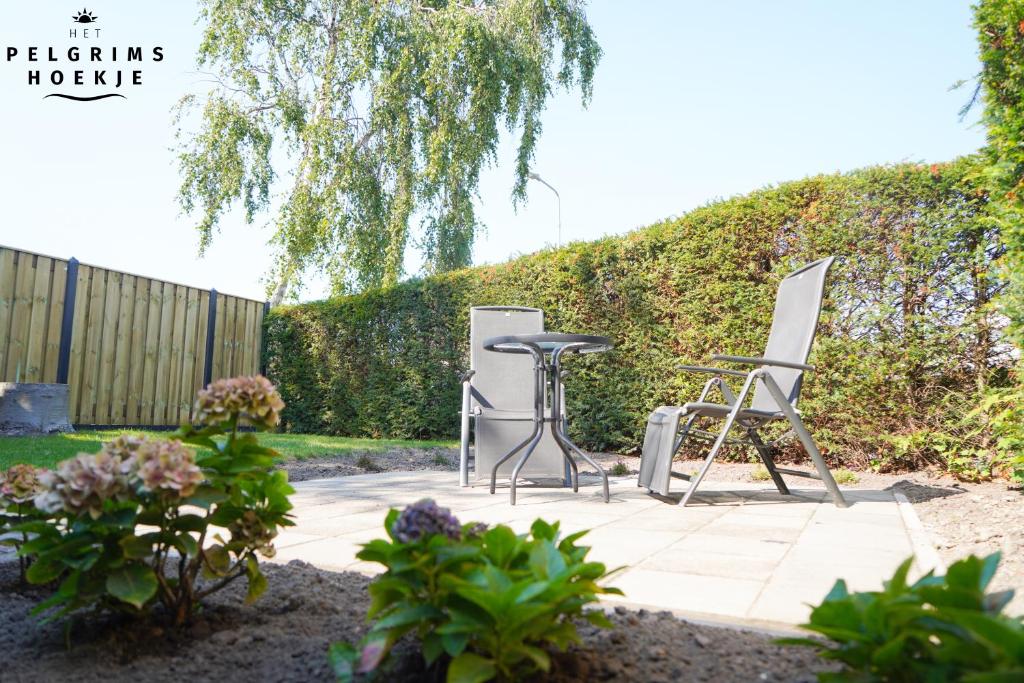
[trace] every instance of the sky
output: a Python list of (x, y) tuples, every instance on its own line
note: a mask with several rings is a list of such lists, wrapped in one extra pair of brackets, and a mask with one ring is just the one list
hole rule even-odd
[[(604, 53), (595, 77), (593, 101), (582, 108), (578, 92), (560, 92), (549, 102), (533, 167), (561, 196), (562, 243), (623, 233), (708, 203), (782, 181), (892, 162), (938, 162), (973, 152), (985, 143), (976, 110), (963, 121), (957, 116), (972, 87), (950, 90), (954, 82), (973, 79), (979, 70), (968, 2), (953, 0), (773, 0), (641, 0), (591, 0), (587, 13)], [(180, 96), (210, 87), (196, 71), (195, 54), (201, 33), (193, 0), (105, 0), (90, 2), (0, 0), (0, 244), (262, 300), (271, 260), (269, 214), (248, 226), (239, 210), (226, 214), (210, 249), (200, 258), (195, 218), (182, 214), (174, 199), (179, 183), (171, 109)], [(477, 213), (487, 228), (474, 245), (474, 263), (498, 263), (557, 243), (557, 198), (547, 187), (531, 181), (527, 205), (511, 207), (516, 137), (505, 137), (495, 164), (481, 175)], [(46, 82), (51, 64), (26, 61), (29, 46), (65, 48), (72, 46), (143, 46), (142, 84), (121, 87), (125, 97), (82, 102), (42, 96), (60, 89)], [(101, 35), (69, 37), (71, 16), (87, 7)], [(321, 298), (327, 289), (323, 278), (312, 278), (302, 298)], [(410, 252), (406, 268), (415, 276), (420, 259)], [(42, 84), (28, 84), (30, 69), (41, 69)], [(162, 61), (150, 61), (153, 46), (163, 47)], [(132, 70), (122, 58), (108, 69)], [(9, 46), (19, 52), (8, 62)]]

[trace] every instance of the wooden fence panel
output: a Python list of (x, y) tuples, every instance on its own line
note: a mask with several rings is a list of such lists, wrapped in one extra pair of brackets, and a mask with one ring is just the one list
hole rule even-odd
[(16, 261), (17, 253), (11, 250), (0, 250), (0, 372), (6, 376), (5, 368), (10, 346), (10, 321), (14, 300), (14, 287), (16, 279)]
[[(264, 303), (217, 293), (213, 331), (209, 329), (211, 291), (74, 262), (77, 275), (68, 283), (72, 261), (0, 246), (0, 381), (58, 382), (63, 335), (68, 334), (65, 363), (69, 388), (69, 417), (75, 425), (176, 425), (192, 419), (195, 393), (203, 386), (207, 373), (212, 379), (259, 372)], [(212, 358), (207, 358), (207, 345), (212, 331)], [(65, 330), (64, 313), (67, 306), (71, 326)]]
[(64, 307), (64, 302), (68, 271), (68, 265), (66, 261), (53, 259), (53, 267), (47, 317), (47, 331), (44, 343), (45, 349), (43, 357), (43, 370), (39, 381), (47, 383), (57, 382), (61, 333), (61, 325)]
[(53, 382), (56, 377), (60, 326), (68, 262), (46, 256), (0, 248), (0, 381)]

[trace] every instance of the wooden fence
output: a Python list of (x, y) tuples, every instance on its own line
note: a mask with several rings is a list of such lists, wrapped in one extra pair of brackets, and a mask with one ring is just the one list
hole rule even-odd
[(70, 396), (69, 420), (78, 425), (176, 425), (191, 419), (195, 392), (213, 379), (259, 372), (265, 303), (141, 276), (0, 246), (0, 381), (68, 383)]

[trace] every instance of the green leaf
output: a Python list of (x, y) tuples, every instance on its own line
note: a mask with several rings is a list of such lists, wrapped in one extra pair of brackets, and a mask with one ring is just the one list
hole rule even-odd
[(359, 654), (355, 648), (348, 643), (340, 642), (331, 644), (328, 650), (328, 660), (339, 683), (350, 683), (354, 678), (354, 673), (356, 664), (359, 658)]
[(470, 652), (463, 652), (451, 661), (447, 675), (447, 683), (482, 683), (496, 677), (497, 671), (493, 661)]
[(445, 651), (443, 643), (443, 637), (435, 631), (424, 635), (421, 641), (421, 648), (423, 657), (428, 667), (434, 663)]
[(512, 529), (504, 525), (499, 525), (490, 529), (484, 534), (483, 539), (488, 556), (494, 564), (500, 567), (505, 567), (512, 558), (519, 543), (518, 537)]
[(153, 553), (153, 538), (148, 534), (144, 536), (127, 536), (121, 539), (119, 543), (126, 558), (133, 559), (144, 559), (150, 557)]
[(186, 514), (178, 517), (173, 524), (174, 529), (181, 532), (193, 532), (200, 533), (206, 529), (207, 525), (207, 520), (201, 516), (193, 514)]
[(451, 657), (455, 657), (462, 653), (465, 649), (469, 639), (469, 633), (446, 633), (442, 635), (441, 641), (445, 652)]
[(962, 683), (1020, 683), (1024, 678), (1024, 665), (1010, 670), (995, 672), (991, 672), (969, 673), (962, 678)]
[(548, 524), (545, 520), (538, 518), (533, 523), (531, 526), (531, 533), (535, 539), (541, 539), (550, 541), (554, 540), (557, 534), (557, 521), (554, 525)]
[(177, 535), (174, 542), (174, 547), (185, 556), (190, 557), (195, 557), (198, 552), (198, 544), (196, 539), (188, 532), (184, 532)]
[(107, 592), (114, 597), (135, 607), (140, 610), (150, 598), (155, 595), (158, 588), (158, 583), (152, 568), (142, 564), (132, 563), (111, 572), (107, 577), (105, 584)]
[(375, 628), (380, 629), (387, 629), (406, 625), (440, 617), (444, 615), (440, 611), (430, 605), (419, 605), (395, 611), (376, 623)]
[(530, 565), (536, 576), (543, 578), (552, 578), (561, 573), (566, 567), (565, 557), (549, 539), (534, 545), (530, 552)]
[(64, 564), (58, 561), (37, 560), (31, 564), (26, 572), (26, 578), (30, 583), (37, 584), (44, 584), (54, 580), (59, 577), (65, 568)]
[(203, 568), (203, 575), (207, 578), (214, 578), (225, 575), (231, 566), (231, 557), (228, 550), (223, 545), (213, 545), (202, 550), (204, 559)]
[(550, 656), (543, 649), (527, 644), (518, 644), (512, 648), (513, 652), (520, 653), (530, 659), (537, 668), (545, 672), (550, 669)]
[(266, 577), (261, 571), (259, 567), (258, 561), (254, 556), (250, 555), (246, 561), (246, 572), (248, 583), (248, 587), (245, 600), (246, 604), (252, 604), (266, 591), (268, 584)]
[(222, 502), (228, 499), (228, 495), (223, 491), (208, 484), (205, 484), (198, 487), (196, 491), (186, 500), (186, 504), (194, 505), (207, 510), (215, 504)]

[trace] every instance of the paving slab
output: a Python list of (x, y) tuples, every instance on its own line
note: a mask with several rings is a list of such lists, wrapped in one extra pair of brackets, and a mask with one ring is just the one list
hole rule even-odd
[(676, 506), (680, 494), (656, 497), (637, 487), (635, 477), (611, 478), (611, 503), (604, 504), (596, 478), (581, 477), (578, 494), (567, 488), (517, 487), (518, 505), (509, 505), (507, 481), (492, 496), (486, 486), (459, 488), (455, 472), (392, 472), (295, 483), (295, 526), (280, 534), (276, 562), (300, 559), (321, 567), (377, 574), (381, 566), (357, 560), (360, 544), (384, 536), (383, 523), (387, 511), (429, 496), (450, 509), (464, 522), (506, 523), (522, 534), (536, 518), (559, 520), (565, 533), (590, 529), (583, 541), (592, 546), (591, 558), (620, 569), (607, 582), (624, 590), (627, 596), (609, 600), (673, 612), (695, 618), (791, 627), (807, 619), (811, 603), (819, 603), (837, 578), (845, 578), (854, 590), (877, 589), (921, 539), (913, 539), (892, 491), (853, 490), (845, 492), (850, 508), (835, 508), (823, 489), (809, 485), (783, 497), (768, 483), (709, 482), (703, 485), (688, 508)]

